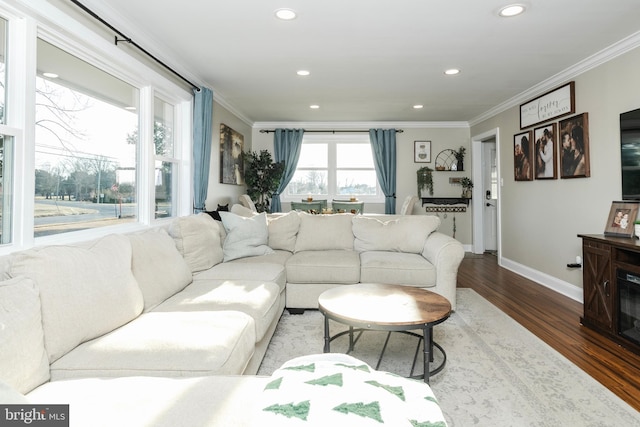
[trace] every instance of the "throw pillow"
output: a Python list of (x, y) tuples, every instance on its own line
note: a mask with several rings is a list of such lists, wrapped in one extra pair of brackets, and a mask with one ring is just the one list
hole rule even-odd
[(353, 233), (355, 237), (354, 247), (358, 252), (369, 251), (386, 251), (412, 253), (422, 253), (427, 237), (440, 226), (440, 217), (429, 215), (416, 215), (414, 216), (405, 216), (387, 221), (383, 221), (373, 218), (358, 216), (353, 216)]
[(173, 240), (164, 229), (152, 229), (142, 232), (128, 235), (132, 248), (132, 271), (144, 296), (144, 310), (147, 311), (183, 289), (192, 282), (192, 274), (189, 266), (178, 251)]
[[(42, 325), (41, 310), (39, 295), (32, 280), (22, 277), (18, 277), (13, 279), (0, 282), (0, 386), (3, 380), (9, 386), (22, 393), (27, 393), (39, 385), (49, 380), (49, 363), (44, 344), (44, 334)], [(3, 404), (8, 402), (0, 400)]]
[(239, 204), (234, 204), (231, 208), (231, 212), (237, 215), (244, 217), (250, 218), (258, 214), (254, 211)]
[(193, 273), (209, 269), (223, 260), (220, 228), (217, 222), (210, 216), (204, 213), (176, 218), (172, 221), (169, 227), (169, 234), (173, 239), (178, 250), (182, 255)]
[(267, 224), (266, 213), (262, 213), (250, 218), (243, 217), (230, 212), (220, 212), (223, 224), (227, 233), (223, 246), (224, 262), (239, 258), (263, 255), (274, 252), (268, 245), (268, 228)]
[(295, 250), (296, 237), (300, 226), (300, 217), (297, 212), (292, 211), (282, 215), (275, 215), (275, 214), (268, 218), (268, 231), (269, 235), (268, 242), (269, 247), (275, 250), (285, 250), (291, 252)]
[(51, 363), (82, 343), (111, 331), (132, 320), (140, 314), (143, 308), (143, 297), (131, 269), (132, 255), (131, 244), (126, 236), (113, 234), (100, 239), (87, 248), (74, 246), (47, 246), (17, 253), (12, 260), (11, 276), (25, 276), (31, 278), (39, 289), (46, 349)]

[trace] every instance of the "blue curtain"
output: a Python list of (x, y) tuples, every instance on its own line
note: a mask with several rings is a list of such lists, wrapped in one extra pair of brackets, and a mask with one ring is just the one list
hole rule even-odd
[(194, 91), (193, 135), (193, 164), (194, 204), (193, 202), (194, 213), (205, 211), (205, 204), (208, 188), (212, 138), (212, 134), (213, 92), (209, 89), (204, 87)]
[(274, 152), (275, 162), (284, 161), (285, 167), (281, 181), (278, 188), (272, 197), (271, 212), (281, 212), (281, 204), (280, 195), (289, 183), (295, 172), (297, 165), (299, 159), (304, 131), (303, 129), (276, 129), (274, 135)]
[(385, 214), (395, 214), (396, 210), (395, 192), (396, 192), (396, 129), (370, 129), (369, 132), (377, 178), (380, 185), (385, 196)]

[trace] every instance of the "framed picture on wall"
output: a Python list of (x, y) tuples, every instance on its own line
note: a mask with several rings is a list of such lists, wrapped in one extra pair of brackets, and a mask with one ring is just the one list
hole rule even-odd
[(534, 129), (534, 141), (535, 179), (557, 179), (557, 146), (556, 142), (557, 138), (557, 123), (553, 123), (540, 127)]
[(243, 135), (224, 124), (220, 124), (220, 183), (227, 184), (232, 184), (239, 185), (244, 184), (244, 168), (242, 154), (244, 147), (244, 140)]
[(633, 237), (634, 233), (634, 223), (637, 217), (639, 205), (640, 202), (626, 201), (614, 201), (612, 204), (607, 222), (605, 228), (604, 234), (608, 236), (629, 237)]
[(414, 163), (431, 163), (431, 141), (420, 140), (422, 141), (414, 141)]
[(560, 148), (560, 162), (561, 178), (569, 178), (590, 177), (589, 146), (588, 113), (582, 113), (582, 114), (563, 120), (559, 122)]
[(533, 180), (533, 170), (534, 166), (533, 157), (532, 131), (526, 131), (515, 135), (513, 140), (514, 148), (514, 177), (516, 181), (529, 181)]

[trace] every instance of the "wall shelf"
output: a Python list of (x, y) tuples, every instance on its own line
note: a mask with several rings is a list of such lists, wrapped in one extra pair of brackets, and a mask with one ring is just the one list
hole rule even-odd
[(421, 198), (423, 207), (426, 205), (432, 205), (425, 207), (426, 212), (466, 212), (468, 205), (469, 207), (470, 198), (452, 197), (431, 197), (425, 198)]

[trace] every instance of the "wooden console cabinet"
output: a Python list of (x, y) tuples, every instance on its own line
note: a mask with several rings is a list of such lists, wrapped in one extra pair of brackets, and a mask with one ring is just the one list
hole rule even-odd
[(618, 333), (618, 299), (617, 270), (622, 269), (640, 275), (640, 241), (634, 238), (612, 237), (601, 235), (577, 235), (583, 240), (583, 292), (584, 300), (583, 307), (584, 313), (580, 320), (583, 325), (597, 331), (636, 353), (640, 353), (640, 346), (633, 342), (626, 339)]

